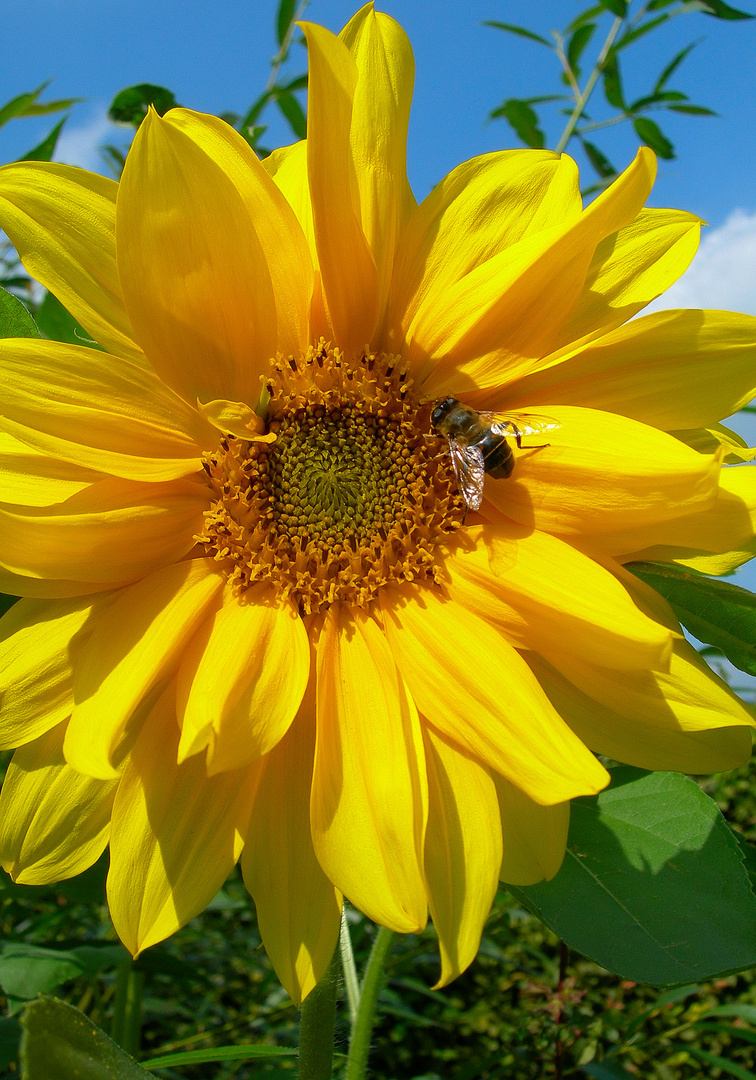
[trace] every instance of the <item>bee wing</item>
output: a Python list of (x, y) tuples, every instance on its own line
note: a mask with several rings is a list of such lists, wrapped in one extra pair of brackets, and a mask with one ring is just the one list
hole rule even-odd
[(490, 425), (493, 433), (499, 435), (511, 436), (519, 432), (521, 436), (542, 435), (550, 431), (555, 431), (561, 427), (560, 422), (550, 416), (524, 413), (512, 414), (486, 414), (480, 413), (481, 417), (491, 417)]
[(450, 439), (449, 443), (451, 459), (455, 477), (458, 486), (468, 507), (473, 510), (477, 510), (481, 506), (485, 473), (485, 463), (482, 451), (477, 445), (467, 446), (454, 439)]

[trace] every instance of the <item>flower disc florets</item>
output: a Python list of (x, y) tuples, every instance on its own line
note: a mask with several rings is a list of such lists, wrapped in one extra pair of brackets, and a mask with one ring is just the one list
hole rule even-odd
[(256, 582), (271, 581), (281, 596), (291, 598), (306, 615), (339, 600), (362, 606), (373, 600), (382, 585), (408, 580), (440, 580), (435, 546), (461, 525), (464, 507), (456, 488), (442, 440), (429, 435), (427, 408), (423, 409), (400, 362), (393, 355), (365, 353), (356, 363), (346, 364), (339, 350), (321, 342), (300, 358), (277, 358), (268, 385), (267, 427), (277, 437), (271, 444), (224, 437), (219, 450), (206, 456), (203, 464), (218, 498), (208, 512), (200, 543), (224, 566), (239, 592)]

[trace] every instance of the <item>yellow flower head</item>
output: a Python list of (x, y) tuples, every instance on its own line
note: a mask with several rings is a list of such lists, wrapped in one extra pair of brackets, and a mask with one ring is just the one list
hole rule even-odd
[(596, 753), (643, 767), (705, 772), (737, 765), (749, 752), (751, 715), (687, 645), (666, 603), (622, 568), (627, 560), (650, 557), (721, 572), (754, 554), (754, 471), (721, 467), (730, 436), (717, 424), (754, 394), (754, 319), (718, 312), (670, 311), (627, 322), (683, 272), (697, 247), (699, 219), (680, 211), (643, 209), (655, 175), (654, 155), (645, 149), (611, 187), (583, 210), (574, 161), (543, 150), (501, 151), (461, 164), (418, 207), (405, 177), (405, 143), (413, 76), (412, 52), (400, 26), (367, 4), (339, 35), (305, 24), (310, 61), (308, 139), (261, 162), (225, 121), (180, 109), (143, 121), (119, 183), (66, 166), (27, 162), (0, 168), (0, 221), (30, 272), (64, 303), (102, 349), (29, 339), (0, 342), (0, 589), (23, 597), (2, 620), (0, 745), (17, 748), (0, 801), (2, 863), (19, 883), (44, 883), (83, 871), (110, 842), (109, 902), (118, 934), (134, 954), (167, 936), (206, 906), (240, 857), (266, 948), (286, 989), (299, 1001), (325, 970), (336, 942), (342, 895), (377, 922), (402, 932), (422, 929), (430, 912), (439, 935), (443, 984), (472, 962), (499, 878), (523, 886), (556, 874), (564, 852), (570, 797), (598, 792), (609, 778)]

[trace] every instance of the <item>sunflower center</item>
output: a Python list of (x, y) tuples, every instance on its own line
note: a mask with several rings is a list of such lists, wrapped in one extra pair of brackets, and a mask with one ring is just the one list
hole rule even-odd
[(221, 563), (239, 592), (259, 581), (269, 581), (281, 596), (293, 599), (302, 614), (316, 612), (338, 600), (365, 607), (383, 585), (408, 580), (441, 580), (436, 547), (462, 524), (464, 510), (442, 440), (430, 434), (427, 408), (422, 408), (401, 365), (389, 354), (365, 355), (356, 363), (346, 364), (338, 350), (321, 343), (300, 358), (276, 359), (267, 388), (270, 396), (266, 425), (277, 437), (272, 443), (251, 442), (229, 437), (222, 440), (218, 451), (205, 456), (204, 466), (217, 498), (205, 516), (205, 528), (197, 540)]

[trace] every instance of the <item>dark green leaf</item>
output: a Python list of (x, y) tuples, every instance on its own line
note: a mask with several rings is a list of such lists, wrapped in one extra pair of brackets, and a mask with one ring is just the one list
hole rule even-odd
[(746, 13), (731, 7), (721, 0), (703, 0), (704, 6), (710, 10), (704, 12), (704, 13), (723, 20), (741, 20), (754, 18), (754, 15)]
[(570, 33), (576, 30), (577, 28), (601, 15), (605, 9), (600, 3), (584, 11), (568, 24), (565, 33)]
[(627, 13), (627, 0), (601, 0), (601, 6), (616, 15), (616, 16), (624, 18)]
[(709, 108), (691, 105), (669, 105), (668, 109), (675, 112), (692, 115), (696, 115), (715, 116), (720, 115)]
[(22, 161), (27, 160), (50, 161), (55, 150), (59, 136), (67, 118), (62, 119), (40, 143), (17, 160)]
[(552, 882), (510, 890), (569, 946), (623, 978), (654, 984), (679, 984), (703, 980), (756, 965), (756, 903), (738, 846), (715, 803), (692, 781), (675, 773), (647, 773), (626, 766), (612, 770), (612, 786), (595, 797), (574, 799), (567, 852), (563, 866)]
[(654, 93), (661, 91), (671, 76), (689, 54), (701, 41), (696, 41), (683, 48), (662, 71), (658, 79), (654, 88)]
[(732, 1025), (715, 1023), (708, 1020), (706, 1015), (696, 1021), (694, 1027), (701, 1032), (706, 1032), (724, 1034), (731, 1038), (735, 1038), (752, 1044), (756, 1044), (756, 1033), (745, 1028)]
[(671, 16), (667, 14), (663, 14), (647, 22), (640, 25), (621, 36), (615, 43), (613, 47), (616, 51), (623, 49), (649, 32), (659, 25), (667, 21)]
[[(0, 1017), (0, 1070), (6, 1070), (11, 1063), (18, 1061), (19, 1047), (22, 1031), (21, 1025), (16, 1018), (6, 1017)], [(16, 1075), (18, 1071), (14, 1069), (12, 1075)]]
[(488, 26), (494, 28), (533, 40), (546, 46), (552, 50), (553, 44), (543, 37), (525, 28), (497, 21), (484, 21), (482, 25)]
[(522, 100), (510, 99), (490, 114), (491, 118), (505, 117), (518, 136), (526, 145), (535, 148), (543, 148), (545, 141), (544, 135), (538, 126), (538, 118), (534, 110)]
[(33, 998), (38, 994), (47, 992), (83, 974), (105, 969), (111, 969), (123, 961), (127, 955), (121, 945), (93, 946), (83, 946), (68, 950), (44, 948), (25, 944), (4, 943), (0, 952), (0, 984), (13, 1007)]
[(750, 1004), (737, 1002), (727, 1005), (717, 1006), (710, 1010), (704, 1015), (707, 1017), (714, 1016), (735, 1017), (746, 1020), (751, 1023), (756, 1023), (756, 1006)]
[(719, 1069), (728, 1076), (732, 1076), (740, 1080), (756, 1080), (756, 1074), (740, 1065), (729, 1061), (719, 1055), (712, 1054), (693, 1045), (687, 1044), (671, 1044), (671, 1048), (685, 1052), (703, 1062)]
[(294, 78), (289, 82), (285, 84), (277, 85), (275, 89), (278, 92), (294, 91), (299, 90), (306, 89), (308, 84), (308, 78), (307, 74), (303, 74)]
[(32, 317), (22, 303), (13, 295), (0, 287), (0, 338), (27, 337), (40, 337), (39, 332)]
[(0, 594), (0, 617), (6, 613), (16, 602), (20, 598), (4, 594)]
[(599, 176), (605, 179), (613, 177), (618, 174), (615, 168), (604, 154), (593, 144), (584, 139), (581, 139), (583, 147), (589, 160)]
[(277, 16), (277, 38), (279, 46), (283, 45), (296, 13), (297, 0), (280, 0)]
[(73, 317), (54, 295), (48, 291), (36, 313), (37, 322), (42, 335), (48, 339), (79, 345), (99, 348)]
[(628, 113), (635, 113), (653, 105), (662, 105), (668, 102), (676, 102), (687, 101), (687, 95), (680, 92), (672, 91), (662, 91), (660, 92), (654, 92), (650, 95), (637, 99), (628, 106)]
[(526, 99), (521, 99), (525, 104), (530, 105), (552, 102), (559, 101), (571, 101), (570, 97), (566, 95), (542, 95)]
[(246, 1044), (211, 1048), (203, 1050), (180, 1052), (158, 1056), (143, 1063), (148, 1070), (204, 1063), (226, 1061), (238, 1061), (256, 1059), (286, 1058), (296, 1056), (298, 1052), (296, 1048), (273, 1047), (264, 1045)]
[(106, 144), (99, 147), (102, 156), (116, 178), (120, 178), (122, 172), (125, 165), (126, 156), (122, 149), (112, 144)]
[(647, 6), (647, 10), (651, 11), (660, 10), (667, 8), (678, 2), (678, 0), (649, 0)]
[(21, 1062), (24, 1080), (142, 1080), (150, 1075), (89, 1020), (82, 1012), (61, 1001), (46, 996), (28, 1004), (22, 1016)]
[(147, 114), (149, 107), (153, 106), (160, 116), (164, 115), (169, 109), (179, 106), (171, 91), (163, 87), (151, 84), (137, 84), (118, 93), (111, 104), (107, 114), (113, 122), (126, 124), (138, 128)]
[(735, 666), (752, 675), (756, 675), (756, 595), (738, 586), (673, 566), (649, 563), (631, 563), (628, 568), (667, 599), (681, 623), (700, 641), (718, 647)]
[(616, 55), (612, 50), (607, 57), (602, 72), (605, 97), (610, 105), (624, 112), (626, 109), (622, 89), (620, 70)]
[(674, 159), (675, 155), (673, 145), (664, 135), (656, 123), (646, 117), (640, 117), (633, 120), (633, 125), (641, 141), (651, 148), (660, 157), (666, 160)]
[(306, 118), (303, 110), (297, 99), (293, 94), (286, 93), (277, 95), (277, 103), (282, 113), (288, 122), (292, 130), (298, 139), (304, 139), (306, 136)]
[(581, 1067), (583, 1073), (595, 1080), (626, 1080), (631, 1077), (637, 1077), (637, 1073), (630, 1073), (618, 1063), (609, 1060), (601, 1063), (597, 1063), (593, 1062)]
[(574, 31), (569, 39), (567, 46), (566, 53), (569, 64), (572, 70), (577, 73), (580, 59), (584, 50), (590, 41), (596, 28), (596, 23), (584, 23)]

